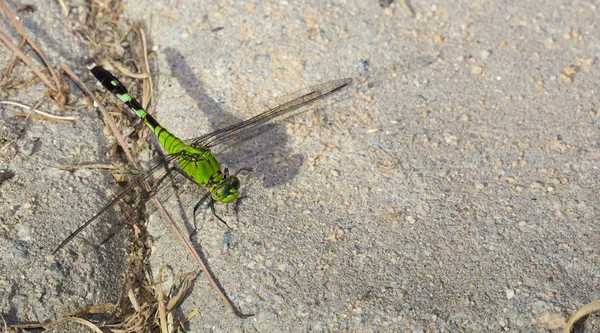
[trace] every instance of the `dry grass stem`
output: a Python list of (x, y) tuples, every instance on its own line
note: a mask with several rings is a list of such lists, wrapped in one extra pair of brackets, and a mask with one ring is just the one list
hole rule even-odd
[(96, 164), (76, 165), (69, 165), (57, 164), (56, 166), (58, 169), (70, 171), (82, 169), (108, 169), (112, 170), (116, 169), (116, 167), (112, 165), (108, 164)]
[[(55, 92), (59, 91), (42, 72), (33, 63), (27, 56), (2, 33), (0, 31), (0, 40), (2, 40), (12, 52), (22, 60), (49, 88)], [(0, 0), (1, 4), (2, 0)]]
[(69, 7), (65, 4), (63, 0), (58, 0), (58, 2), (63, 12), (63, 14), (66, 18), (69, 14)]
[(113, 61), (109, 61), (111, 65), (125, 75), (132, 78), (139, 79), (147, 79), (151, 77), (146, 73), (134, 73), (129, 70), (124, 66), (118, 63)]
[(564, 333), (570, 333), (572, 329), (574, 324), (582, 318), (594, 312), (600, 311), (600, 300), (596, 300), (583, 306), (574, 314), (572, 316), (569, 320), (564, 327)]
[(53, 91), (53, 95), (60, 108), (63, 109), (67, 102), (67, 98), (65, 94), (67, 91), (68, 87), (64, 86), (60, 77), (48, 59), (31, 38), (30, 38), (21, 24), (16, 18), (16, 16), (7, 4), (5, 0), (0, 0), (0, 7), (10, 22), (17, 31), (26, 41), (42, 60), (50, 73), (55, 85), (50, 84), (45, 76), (40, 76), (41, 72), (35, 67), (31, 61), (24, 59), (28, 59), (19, 48), (14, 45), (5, 35), (1, 34), (0, 37), (6, 45), (26, 63), (51, 89)]
[(158, 283), (154, 287), (157, 302), (158, 306), (158, 311), (157, 316), (158, 314), (159, 325), (162, 333), (168, 333), (167, 320), (167, 316), (164, 299), (163, 286), (162, 287), (163, 279), (163, 270), (162, 266), (159, 270), (158, 279)]
[(59, 120), (72, 121), (76, 120), (74, 119), (76, 118), (69, 116), (58, 116), (54, 115), (38, 110), (35, 108), (18, 102), (8, 101), (0, 101), (0, 104), (10, 105), (20, 107), (31, 111), (44, 116), (47, 118)]

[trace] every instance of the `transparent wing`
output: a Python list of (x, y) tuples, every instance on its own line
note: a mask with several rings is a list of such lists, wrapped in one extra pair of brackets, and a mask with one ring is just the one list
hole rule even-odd
[[(185, 177), (174, 170), (181, 167), (175, 155), (169, 155), (166, 159), (155, 164), (142, 174), (135, 176), (124, 189), (117, 194), (114, 198), (98, 212), (74, 231), (66, 238), (61, 243), (51, 254), (55, 254), (67, 244), (84, 229), (93, 222), (109, 218), (110, 214), (117, 205), (122, 203), (133, 207), (132, 211), (135, 211), (151, 197), (151, 194), (163, 193), (162, 189), (167, 187)], [(120, 222), (128, 222), (131, 218), (127, 215), (123, 213), (123, 217), (119, 217)]]
[(345, 79), (333, 80), (326, 83), (314, 86), (298, 91), (287, 96), (276, 106), (258, 115), (241, 122), (199, 137), (191, 140), (190, 142), (210, 148), (236, 137), (241, 133), (245, 131), (259, 126), (273, 119), (286, 114), (318, 100), (341, 89), (350, 83), (353, 79), (347, 78)]

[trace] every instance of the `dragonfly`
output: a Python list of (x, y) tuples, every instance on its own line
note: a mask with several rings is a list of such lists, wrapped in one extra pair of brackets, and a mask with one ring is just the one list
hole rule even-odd
[[(145, 125), (153, 132), (168, 155), (163, 161), (155, 164), (137, 176), (103, 208), (64, 239), (51, 254), (55, 254), (64, 247), (89, 225), (109, 214), (113, 207), (120, 202), (126, 202), (126, 198), (136, 193), (139, 204), (143, 204), (152, 194), (156, 194), (179, 176), (195, 183), (206, 189), (205, 195), (201, 197), (193, 209), (194, 225), (196, 225), (196, 212), (209, 199), (212, 213), (218, 220), (228, 226), (226, 222), (216, 213), (215, 202), (230, 203), (239, 198), (241, 182), (237, 175), (241, 170), (251, 171), (247, 168), (243, 168), (231, 176), (227, 168), (222, 168), (217, 158), (212, 154), (211, 149), (218, 145), (238, 138), (249, 130), (256, 128), (268, 122), (321, 99), (349, 85), (353, 79), (349, 78), (334, 80), (301, 90), (282, 99), (278, 105), (244, 121), (219, 129), (186, 142), (180, 139), (158, 123), (141, 105), (118, 79), (112, 73), (100, 66), (93, 65), (89, 68), (94, 77), (101, 83), (103, 87), (114, 95), (142, 120)], [(162, 167), (168, 170), (155, 182), (146, 182)]]

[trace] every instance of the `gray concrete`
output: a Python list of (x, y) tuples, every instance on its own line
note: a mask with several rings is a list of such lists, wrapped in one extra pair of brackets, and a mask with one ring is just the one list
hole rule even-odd
[[(53, 257), (48, 255), (71, 231), (103, 206), (108, 197), (109, 183), (115, 181), (103, 170), (82, 170), (71, 172), (56, 168), (56, 164), (75, 164), (106, 163), (106, 148), (110, 144), (103, 132), (103, 124), (95, 110), (88, 108), (81, 111), (67, 110), (63, 112), (58, 109), (55, 102), (47, 98), (38, 108), (56, 115), (75, 116), (76, 120), (72, 125), (16, 116), (8, 110), (27, 112), (21, 108), (0, 105), (0, 169), (12, 172), (14, 176), (0, 184), (0, 313), (9, 324), (18, 321), (43, 321), (67, 315), (80, 306), (115, 301), (121, 290), (121, 273), (127, 266), (127, 254), (123, 245), (125, 233), (103, 250), (97, 250), (90, 246), (99, 244), (103, 237), (99, 230), (107, 230), (110, 226), (100, 225), (88, 230), (66, 250)], [(20, 13), (20, 20), (33, 39), (55, 65), (65, 63), (82, 75), (86, 70), (82, 63), (86, 60), (89, 50), (71, 31), (56, 2), (30, 1), (36, 10), (32, 13)], [(2, 93), (1, 100), (16, 101), (30, 105), (38, 103), (45, 95), (45, 86), (37, 82), (26, 89), (10, 90), (10, 94)], [(18, 64), (11, 77), (17, 82), (31, 80), (34, 75), (25, 65)], [(18, 37), (2, 14), (0, 30), (18, 43)], [(0, 55), (0, 67), (4, 68), (13, 57), (3, 43)], [(82, 104), (74, 94), (72, 105)], [(9, 2), (12, 9), (22, 7)], [(29, 47), (24, 49), (31, 54)]]
[[(155, 116), (167, 129), (184, 138), (193, 138), (232, 121), (252, 116), (260, 102), (328, 79), (352, 77), (355, 83), (310, 111), (268, 127), (268, 131), (238, 145), (213, 150), (228, 168), (254, 167), (256, 171), (242, 178), (245, 197), (238, 206), (218, 204), (217, 209), (234, 229), (231, 233), (207, 212), (195, 241), (207, 258), (214, 273), (241, 312), (255, 315), (242, 321), (227, 310), (202, 275), (178, 313), (183, 316), (197, 306), (202, 314), (188, 325), (190, 331), (269, 331), (556, 332), (567, 317), (585, 303), (600, 298), (598, 176), (600, 116), (597, 109), (599, 40), (597, 4), (592, 1), (564, 2), (439, 2), (409, 1), (414, 18), (397, 1), (385, 9), (376, 1), (245, 2), (167, 1), (129, 5), (126, 14), (146, 20), (156, 55), (153, 65), (157, 75)], [(33, 267), (21, 276), (52, 265), (43, 253), (78, 223), (71, 218), (103, 206), (108, 178), (101, 170), (82, 174), (32, 170), (35, 161), (101, 160), (106, 151), (101, 120), (89, 110), (72, 127), (30, 120), (17, 146), (23, 148), (28, 138), (39, 137), (41, 149), (34, 148), (26, 170), (18, 157), (5, 163), (18, 175), (1, 185), (3, 225), (15, 226), (3, 233), (4, 244), (26, 244), (29, 254), (17, 263)], [(56, 261), (74, 268), (60, 280), (93, 290), (114, 277), (115, 269), (104, 267), (85, 274), (89, 260), (124, 260), (122, 240), (97, 253), (80, 240), (69, 247), (87, 259), (67, 261), (68, 250)], [(171, 277), (198, 269), (158, 214), (149, 216), (149, 231), (155, 239), (151, 261), (155, 275), (163, 265)], [(65, 310), (47, 313), (25, 307), (39, 288), (3, 272), (19, 292), (0, 305), (3, 313), (16, 308), (15, 319), (50, 318), (84, 302), (56, 292), (49, 298), (61, 299)], [(184, 229), (189, 230), (193, 203), (203, 193), (190, 189), (165, 203)], [(51, 196), (45, 202), (34, 177), (57, 177)], [(37, 196), (37, 209), (28, 215), (22, 195)], [(590, 316), (581, 332), (596, 332), (600, 326), (597, 316)], [(30, 240), (18, 240), (23, 231), (36, 227)], [(75, 137), (87, 155), (73, 155)], [(10, 272), (11, 259), (2, 261), (4, 272)], [(13, 207), (24, 212), (6, 214)]]

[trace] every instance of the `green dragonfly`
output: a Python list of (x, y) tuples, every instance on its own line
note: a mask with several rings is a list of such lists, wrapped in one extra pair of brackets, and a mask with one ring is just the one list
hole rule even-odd
[[(103, 208), (68, 236), (52, 253), (55, 254), (68, 243), (87, 226), (107, 214), (115, 204), (126, 201), (126, 198), (136, 192), (138, 204), (142, 204), (152, 193), (156, 194), (178, 177), (185, 178), (205, 188), (207, 192), (196, 204), (193, 211), (194, 225), (197, 211), (209, 197), (212, 214), (223, 223), (227, 225), (225, 221), (217, 215), (214, 206), (215, 202), (229, 203), (237, 199), (239, 195), (240, 181), (236, 174), (230, 175), (227, 168), (222, 168), (216, 157), (212, 155), (211, 148), (236, 138), (250, 129), (255, 128), (277, 117), (282, 116), (318, 100), (347, 86), (353, 80), (348, 78), (335, 80), (298, 91), (281, 100), (280, 104), (260, 114), (243, 121), (191, 140), (187, 143), (175, 136), (157, 122), (140, 104), (114, 75), (102, 67), (94, 65), (89, 68), (97, 80), (139, 117), (156, 136), (161, 145), (169, 154), (165, 161), (156, 164), (143, 173), (135, 177), (125, 189), (118, 194)], [(163, 166), (167, 171), (157, 180), (149, 185), (143, 185)]]

